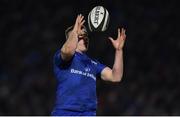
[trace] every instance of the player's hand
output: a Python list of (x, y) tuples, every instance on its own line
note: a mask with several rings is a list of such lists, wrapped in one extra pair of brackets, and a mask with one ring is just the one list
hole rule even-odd
[(116, 50), (121, 50), (123, 48), (125, 41), (126, 37), (125, 30), (123, 27), (120, 31), (120, 28), (118, 28), (118, 36), (116, 40), (115, 40), (111, 37), (109, 37), (109, 38), (112, 43), (112, 44)]
[(72, 31), (72, 35), (76, 37), (78, 37), (78, 35), (81, 35), (83, 33), (82, 28), (83, 25), (85, 21), (84, 18), (84, 16), (80, 14), (80, 15), (77, 16), (76, 21), (74, 27)]

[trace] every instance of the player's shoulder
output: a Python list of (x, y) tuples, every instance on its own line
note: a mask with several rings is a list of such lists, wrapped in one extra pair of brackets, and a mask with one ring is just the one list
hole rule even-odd
[(90, 60), (91, 64), (96, 65), (100, 62), (98, 60), (94, 58), (90, 58)]
[(98, 60), (90, 56), (85, 53), (81, 54), (83, 53), (75, 52), (76, 55), (81, 57), (84, 58), (84, 56), (86, 60), (91, 61), (89, 62), (93, 65), (96, 65), (100, 62)]
[(54, 49), (53, 56), (55, 59), (60, 53), (60, 49), (56, 49), (55, 51)]
[(95, 59), (93, 60), (92, 58), (91, 62), (92, 64), (97, 65), (98, 63), (99, 62)]

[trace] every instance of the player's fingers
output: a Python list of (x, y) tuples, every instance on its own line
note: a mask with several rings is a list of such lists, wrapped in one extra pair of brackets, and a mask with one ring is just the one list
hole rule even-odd
[(125, 31), (126, 33), (126, 31), (123, 27), (122, 32), (123, 39), (127, 38), (126, 37)]
[(80, 16), (79, 21), (78, 30), (81, 30), (82, 26), (84, 23), (85, 22), (84, 17), (81, 13)]
[(118, 39), (121, 35), (120, 28), (118, 28)]
[(76, 19), (76, 21), (73, 29), (78, 29), (78, 24), (80, 15), (78, 15)]
[(85, 21), (84, 19), (80, 24), (79, 27), (79, 29), (78, 29), (80, 33), (84, 32), (82, 30), (83, 25)]
[(80, 23), (80, 27), (81, 25), (82, 27), (85, 22), (85, 20), (84, 20)]
[(79, 24), (80, 23), (83, 21), (84, 17), (84, 16), (80, 14)]
[(78, 28), (81, 27), (81, 23), (83, 20), (84, 16), (83, 16), (80, 14), (78, 22)]
[(122, 30), (121, 34), (124, 35), (125, 33), (125, 29), (123, 27)]
[(108, 38), (112, 43), (113, 45), (114, 43), (114, 39), (112, 37), (108, 37)]

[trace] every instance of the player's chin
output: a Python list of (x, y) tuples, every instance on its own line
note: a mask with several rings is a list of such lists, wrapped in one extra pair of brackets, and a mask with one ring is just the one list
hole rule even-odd
[(83, 50), (81, 51), (85, 52), (89, 49), (85, 47), (81, 49)]
[(84, 47), (81, 48), (82, 53), (83, 52), (85, 52), (89, 49), (88, 48), (84, 46)]

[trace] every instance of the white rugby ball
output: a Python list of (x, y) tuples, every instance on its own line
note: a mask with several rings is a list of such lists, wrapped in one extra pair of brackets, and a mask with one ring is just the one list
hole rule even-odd
[(94, 31), (102, 31), (102, 32), (106, 30), (108, 27), (109, 23), (109, 19), (110, 19), (108, 10), (102, 6), (96, 6), (89, 12), (88, 19), (88, 25), (89, 29), (91, 32)]

